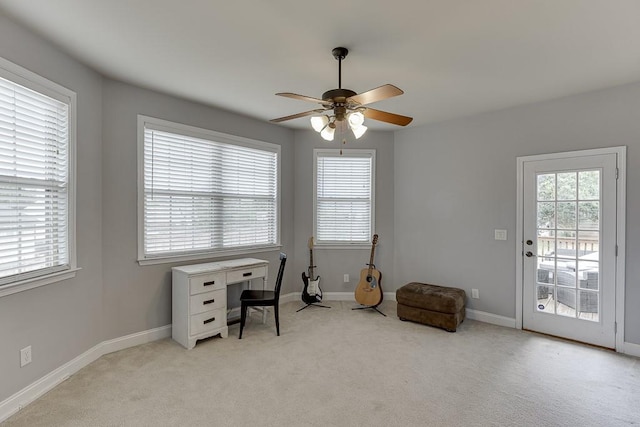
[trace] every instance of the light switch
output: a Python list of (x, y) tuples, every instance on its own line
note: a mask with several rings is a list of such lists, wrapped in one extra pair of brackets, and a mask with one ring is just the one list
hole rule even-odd
[(501, 229), (495, 229), (494, 232), (495, 240), (507, 240), (507, 230)]

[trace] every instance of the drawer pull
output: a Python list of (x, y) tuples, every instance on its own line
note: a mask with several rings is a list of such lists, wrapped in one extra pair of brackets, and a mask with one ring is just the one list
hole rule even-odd
[(204, 281), (203, 286), (210, 286), (215, 284), (215, 280), (209, 282), (205, 282)]
[(215, 299), (211, 299), (209, 300), (203, 301), (203, 305), (205, 305), (210, 304), (215, 302)]
[(243, 273), (243, 277), (248, 277), (252, 275), (252, 272), (246, 272), (248, 273)]
[(204, 320), (203, 324), (207, 324), (212, 322), (215, 321), (215, 317), (211, 318), (206, 320)]

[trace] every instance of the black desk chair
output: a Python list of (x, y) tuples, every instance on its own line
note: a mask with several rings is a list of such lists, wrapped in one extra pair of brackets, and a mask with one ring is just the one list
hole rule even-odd
[(249, 289), (243, 291), (240, 297), (241, 303), (241, 322), (240, 326), (239, 339), (241, 339), (243, 330), (245, 324), (248, 307), (252, 307), (256, 306), (263, 307), (274, 306), (274, 311), (277, 334), (279, 337), (279, 299), (285, 265), (287, 257), (286, 253), (280, 253), (280, 259), (281, 261), (274, 289), (273, 291), (265, 290), (253, 290)]

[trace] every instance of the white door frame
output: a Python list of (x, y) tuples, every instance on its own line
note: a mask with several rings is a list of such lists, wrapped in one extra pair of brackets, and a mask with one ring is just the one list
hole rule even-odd
[(588, 155), (617, 154), (616, 202), (616, 230), (617, 252), (615, 273), (616, 337), (616, 344), (615, 351), (624, 353), (624, 324), (625, 302), (625, 263), (626, 193), (626, 146), (593, 149), (517, 157), (517, 207), (516, 230), (516, 329), (522, 329), (523, 325), (524, 246), (524, 194), (524, 163), (530, 161), (549, 160)]

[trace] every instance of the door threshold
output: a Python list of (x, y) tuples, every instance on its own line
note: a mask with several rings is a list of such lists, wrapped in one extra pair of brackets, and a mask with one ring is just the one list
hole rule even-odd
[(591, 347), (598, 349), (616, 352), (615, 348), (611, 348), (580, 341), (563, 337), (545, 333), (523, 328), (522, 330), (528, 332), (547, 337), (564, 341), (572, 343), (579, 344), (586, 346)]

